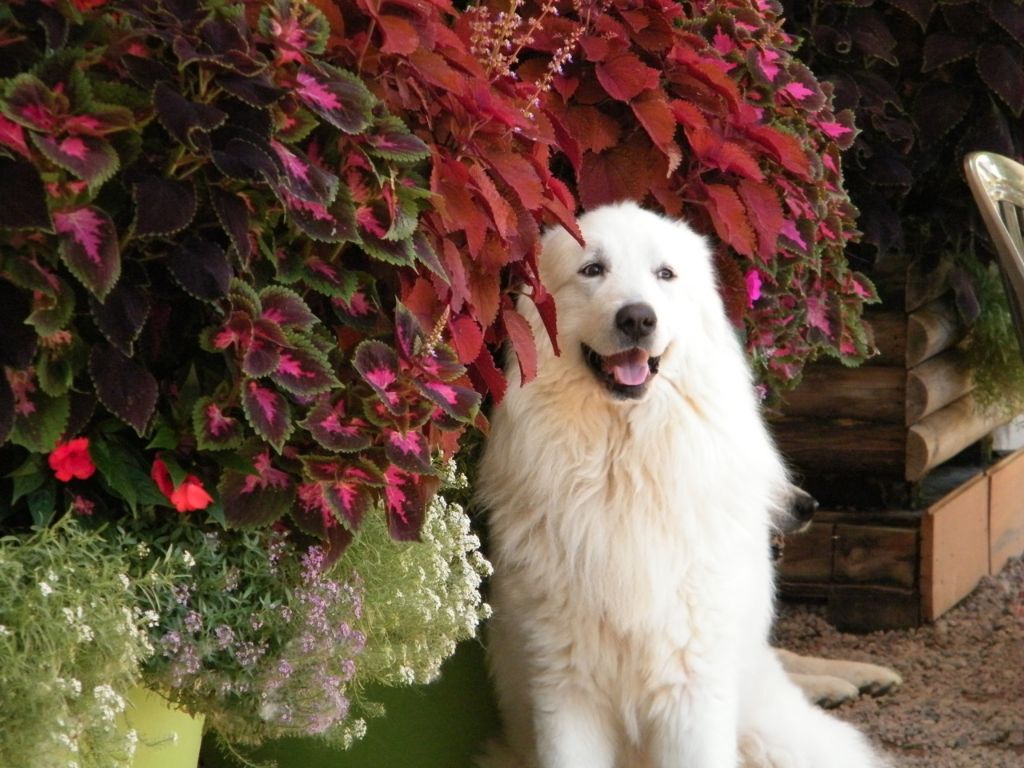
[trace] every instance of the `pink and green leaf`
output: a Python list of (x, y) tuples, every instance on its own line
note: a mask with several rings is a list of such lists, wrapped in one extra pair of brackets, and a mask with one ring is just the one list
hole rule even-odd
[(347, 72), (321, 63), (318, 67), (302, 66), (296, 75), (294, 92), (307, 108), (332, 125), (346, 133), (352, 134), (362, 132), (369, 124), (375, 99), (360, 78)]
[(294, 428), (291, 416), (291, 409), (287, 400), (280, 392), (253, 379), (246, 379), (242, 382), (241, 400), (243, 411), (249, 424), (260, 437), (272, 446), (278, 453), (282, 451)]
[(218, 451), (238, 448), (242, 443), (244, 424), (235, 416), (230, 415), (224, 407), (211, 397), (204, 397), (199, 399), (193, 409), (193, 431), (198, 449)]
[(61, 258), (75, 277), (98, 299), (102, 301), (112, 289), (119, 279), (121, 270), (121, 258), (116, 227), (108, 215), (100, 208), (88, 206), (55, 212), (53, 216), (54, 226), (59, 238)]
[(270, 378), (280, 387), (298, 396), (309, 396), (319, 394), (341, 385), (332, 371), (327, 357), (311, 346), (292, 340), (290, 346), (279, 349), (277, 368), (270, 374)]
[(360, 418), (347, 416), (345, 404), (343, 398), (326, 396), (320, 399), (310, 410), (306, 417), (299, 425), (306, 429), (321, 446), (328, 450), (349, 453), (363, 451), (372, 445), (372, 435), (367, 422)]

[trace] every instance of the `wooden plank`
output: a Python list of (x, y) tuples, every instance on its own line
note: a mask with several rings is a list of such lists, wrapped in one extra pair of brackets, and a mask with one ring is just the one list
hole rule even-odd
[(786, 396), (783, 411), (787, 416), (832, 418), (839, 417), (869, 421), (904, 423), (905, 415), (906, 380), (907, 372), (903, 367), (868, 366), (853, 368), (830, 364), (813, 364), (806, 368), (800, 385)]
[(946, 297), (931, 302), (909, 315), (907, 320), (906, 367), (912, 368), (957, 343), (963, 336), (965, 332), (952, 298)]
[(943, 352), (913, 368), (907, 372), (905, 415), (905, 424), (909, 426), (966, 394), (975, 388), (972, 373), (961, 350), (954, 348)]
[(917, 575), (919, 556), (919, 533), (917, 529), (848, 524), (835, 525), (835, 536), (833, 578), (838, 583), (849, 583), (912, 589), (917, 585)]
[(906, 466), (905, 479), (911, 482), (918, 482), (931, 470), (979, 440), (1009, 418), (998, 413), (985, 412), (977, 406), (972, 395), (968, 394), (916, 423), (908, 429), (906, 443)]
[(829, 593), (827, 616), (828, 621), (842, 631), (863, 632), (892, 629), (902, 629), (920, 626), (922, 619), (920, 596), (916, 590), (852, 585), (833, 585)]
[(1017, 450), (989, 470), (990, 490), (989, 517), (989, 541), (990, 573), (995, 574), (1000, 572), (1010, 558), (1024, 553), (1024, 450)]
[(813, 522), (806, 531), (786, 536), (782, 557), (777, 565), (780, 578), (787, 583), (828, 583), (832, 577), (833, 543), (833, 524)]
[(906, 367), (907, 323), (907, 314), (901, 310), (874, 310), (869, 308), (864, 311), (864, 320), (868, 322), (872, 330), (875, 344), (878, 350), (878, 354), (868, 359), (865, 364), (869, 366), (889, 366)]
[(806, 474), (818, 471), (851, 474), (859, 472), (869, 472), (892, 477), (902, 475), (905, 466), (906, 430), (904, 425), (877, 423), (848, 419), (822, 419), (787, 417), (774, 422), (771, 426), (781, 450), (793, 464)]
[(927, 510), (922, 522), (920, 586), (923, 616), (928, 621), (933, 621), (971, 592), (981, 578), (989, 573), (989, 533), (988, 529), (989, 479), (986, 475), (980, 475), (939, 501)]

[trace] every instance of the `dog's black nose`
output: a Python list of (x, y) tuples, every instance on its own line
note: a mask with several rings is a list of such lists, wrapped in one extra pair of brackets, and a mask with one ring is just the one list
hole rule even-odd
[(817, 500), (808, 493), (798, 488), (794, 487), (794, 495), (791, 507), (791, 513), (800, 523), (805, 523), (811, 520), (818, 509), (819, 505)]
[(616, 327), (629, 338), (635, 341), (639, 341), (652, 333), (657, 326), (657, 317), (652, 307), (645, 303), (633, 303), (621, 307), (616, 314), (615, 319)]

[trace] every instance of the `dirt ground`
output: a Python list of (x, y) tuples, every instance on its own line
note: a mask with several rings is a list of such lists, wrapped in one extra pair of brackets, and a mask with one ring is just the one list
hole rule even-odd
[(895, 668), (905, 680), (899, 689), (877, 698), (866, 696), (837, 708), (834, 713), (863, 729), (890, 757), (894, 768), (1024, 768), (1024, 559), (1015, 559), (997, 576), (985, 579), (971, 595), (933, 624), (912, 630), (853, 635), (840, 633), (828, 624), (817, 606), (781, 604), (775, 634), (777, 644), (800, 653), (873, 662)]

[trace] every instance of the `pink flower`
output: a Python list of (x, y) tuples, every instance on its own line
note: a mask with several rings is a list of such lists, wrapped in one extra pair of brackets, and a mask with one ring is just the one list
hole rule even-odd
[(747, 308), (752, 308), (755, 301), (761, 297), (762, 281), (760, 273), (755, 269), (747, 273), (745, 280), (746, 291), (748, 296), (747, 303)]
[(197, 476), (190, 474), (178, 485), (174, 485), (165, 462), (158, 457), (153, 463), (151, 470), (151, 476), (158, 488), (168, 499), (177, 511), (181, 513), (205, 509), (213, 500)]
[(79, 437), (66, 442), (59, 442), (49, 456), (47, 461), (59, 481), (68, 482), (73, 479), (88, 479), (95, 473), (96, 467), (89, 453), (89, 439), (85, 437)]

